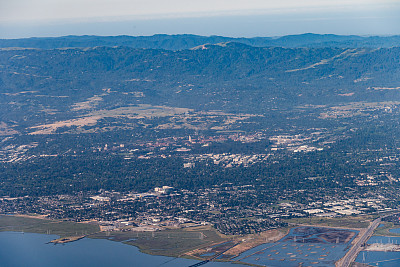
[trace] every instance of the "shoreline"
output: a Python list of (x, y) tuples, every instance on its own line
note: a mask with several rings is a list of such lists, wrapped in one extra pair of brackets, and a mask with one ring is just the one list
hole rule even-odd
[[(211, 227), (205, 226), (186, 229), (167, 229), (163, 231), (149, 232), (115, 231), (100, 231), (98, 224), (98, 230), (94, 230), (95, 226), (85, 223), (65, 222), (67, 221), (49, 219), (44, 216), (8, 214), (1, 214), (0, 218), (3, 217), (3, 231), (12, 232), (21, 232), (58, 235), (60, 237), (47, 243), (58, 244), (64, 244), (78, 241), (85, 238), (96, 239), (103, 239), (136, 247), (142, 253), (154, 256), (166, 256), (166, 257), (190, 259), (202, 261), (209, 259), (209, 257), (201, 256), (210, 251), (217, 253), (223, 249), (223, 243), (229, 241), (239, 243), (223, 252), (227, 256), (224, 260), (216, 259), (212, 261), (245, 264), (247, 263), (233, 260), (243, 253), (260, 245), (264, 244), (277, 242), (288, 234), (291, 228), (298, 227), (314, 227), (330, 229), (341, 229), (354, 230), (362, 232), (361, 228), (350, 228), (334, 226), (305, 224), (290, 225), (286, 228), (269, 230), (264, 232), (247, 236), (219, 236), (217, 231)], [(175, 242), (184, 240), (203, 232), (206, 234), (201, 236), (209, 237), (211, 233), (220, 237), (217, 239), (211, 235), (210, 239), (202, 241), (199, 237), (189, 241), (189, 246), (173, 249), (162, 242)], [(91, 230), (84, 234), (82, 230), (84, 226), (91, 227)], [(70, 234), (60, 234), (60, 232), (66, 232), (64, 226), (71, 227), (68, 230)], [(161, 250), (156, 246), (160, 241), (165, 249)]]

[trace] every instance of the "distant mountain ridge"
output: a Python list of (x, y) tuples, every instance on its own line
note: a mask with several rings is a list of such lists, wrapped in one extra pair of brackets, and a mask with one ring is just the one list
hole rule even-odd
[[(36, 114), (42, 107), (63, 111), (61, 116), (67, 116), (71, 106), (88, 101), (104, 93), (103, 89), (110, 88), (110, 93), (101, 101), (96, 102), (97, 107), (105, 109), (127, 106), (133, 103), (142, 104), (160, 105), (201, 110), (222, 110), (227, 112), (263, 114), (268, 109), (282, 107), (292, 108), (299, 105), (319, 104), (334, 104), (346, 102), (373, 101), (392, 101), (400, 99), (399, 81), (400, 73), (400, 47), (375, 49), (369, 48), (261, 48), (239, 43), (229, 42), (216, 45), (202, 45), (190, 50), (173, 51), (158, 49), (139, 49), (127, 47), (106, 47), (59, 49), (50, 50), (22, 49), (18, 50), (6, 49), (0, 51), (0, 87), (1, 95), (0, 120), (7, 121), (15, 114), (15, 122), (23, 114)], [(29, 101), (34, 101), (42, 104), (25, 105)], [(26, 109), (11, 103), (24, 103)], [(37, 117), (33, 117), (26, 121), (34, 121)]]
[(129, 36), (125, 35), (117, 36), (88, 36), (90, 35), (78, 36), (48, 37), (39, 37), (16, 39), (0, 39), (0, 48), (15, 47), (28, 48), (51, 49), (70, 47), (89, 47), (104, 46), (108, 47), (121, 46), (136, 48), (152, 49), (181, 50), (187, 49), (206, 44), (215, 44), (227, 42), (235, 42), (257, 47), (314, 48), (334, 47), (341, 48), (384, 48), (400, 46), (400, 36), (373, 36), (367, 37), (352, 35), (345, 36), (343, 35), (306, 33), (306, 34), (282, 36), (283, 37), (268, 37), (238, 38), (218, 36), (203, 36), (187, 34), (175, 35), (171, 35), (159, 34), (151, 36)]

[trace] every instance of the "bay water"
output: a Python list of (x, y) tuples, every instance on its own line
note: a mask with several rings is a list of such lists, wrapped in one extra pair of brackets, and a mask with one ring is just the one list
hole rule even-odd
[[(0, 232), (0, 267), (7, 267), (71, 267), (108, 266), (117, 267), (121, 266), (150, 267), (154, 266), (173, 267), (189, 266), (200, 261), (179, 258), (175, 258), (160, 256), (155, 256), (142, 253), (136, 247), (117, 242), (101, 239), (95, 239), (85, 238), (75, 242), (54, 245), (48, 242), (57, 238), (59, 236), (32, 233), (10, 232)], [(228, 263), (211, 262), (204, 265), (208, 267), (226, 267), (241, 266)]]

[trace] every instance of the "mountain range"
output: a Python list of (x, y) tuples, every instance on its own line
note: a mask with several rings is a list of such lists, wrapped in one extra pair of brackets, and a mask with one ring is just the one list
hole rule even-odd
[(69, 47), (83, 47), (106, 46), (110, 47), (117, 46), (125, 46), (134, 48), (155, 49), (178, 50), (188, 49), (205, 44), (214, 44), (226, 42), (235, 42), (257, 47), (277, 47), (296, 48), (301, 47), (318, 48), (327, 47), (350, 48), (371, 48), (399, 46), (400, 42), (400, 36), (360, 36), (352, 35), (348, 36), (329, 34), (318, 34), (306, 33), (308, 34), (292, 35), (277, 37), (268, 37), (238, 38), (218, 36), (203, 36), (187, 34), (177, 35), (171, 35), (159, 34), (151, 36), (74, 36), (52, 37), (29, 38), (17, 39), (0, 39), (0, 47), (11, 47), (34, 48), (49, 49)]

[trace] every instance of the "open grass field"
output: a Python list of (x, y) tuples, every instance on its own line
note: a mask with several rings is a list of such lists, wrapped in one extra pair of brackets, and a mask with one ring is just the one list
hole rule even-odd
[(89, 234), (94, 233), (99, 231), (99, 227), (95, 225), (83, 223), (78, 223), (62, 221), (39, 218), (20, 216), (12, 216), (0, 215), (0, 231), (21, 231), (34, 233), (59, 235), (61, 237), (65, 237), (81, 235)]
[(300, 225), (313, 225), (317, 226), (336, 227), (346, 228), (353, 229), (357, 229), (368, 228), (369, 224), (373, 219), (373, 217), (369, 215), (365, 216), (349, 216), (337, 218), (322, 218), (318, 217), (302, 218), (295, 218), (286, 220), (289, 224)]
[(92, 238), (101, 238), (121, 242), (139, 247), (141, 251), (148, 254), (170, 256), (174, 257), (183, 256), (185, 253), (200, 247), (210, 245), (230, 239), (221, 235), (214, 229), (210, 226), (202, 226), (200, 227), (195, 227), (179, 229), (171, 229), (162, 231), (150, 232), (136, 232), (132, 231), (120, 232), (102, 232), (89, 236)]

